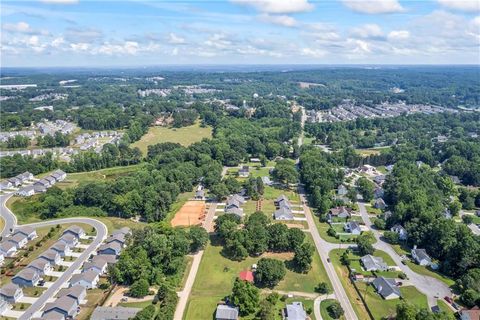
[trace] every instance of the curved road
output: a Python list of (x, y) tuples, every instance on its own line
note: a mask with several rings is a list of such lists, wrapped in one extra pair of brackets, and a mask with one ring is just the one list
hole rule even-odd
[[(30, 319), (38, 312), (42, 309), (46, 302), (58, 292), (70, 278), (76, 270), (80, 268), (83, 264), (106, 238), (108, 234), (108, 230), (104, 223), (91, 218), (76, 217), (74, 218), (68, 218), (44, 221), (36, 223), (26, 224), (23, 226), (28, 226), (36, 228), (68, 223), (80, 223), (87, 224), (96, 229), (96, 234), (95, 238), (92, 242), (63, 274), (55, 281), (53, 285), (46, 290), (25, 312), (19, 319), (22, 320), (26, 320)], [(1, 216), (5, 221), (5, 226), (1, 233), (2, 237), (9, 234), (17, 225), (17, 220), (14, 214), (6, 207), (6, 202), (13, 194), (0, 196), (0, 204)]]

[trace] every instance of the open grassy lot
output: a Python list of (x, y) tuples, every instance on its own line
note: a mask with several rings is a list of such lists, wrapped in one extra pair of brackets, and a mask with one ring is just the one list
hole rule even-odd
[[(248, 269), (262, 257), (269, 257), (285, 261), (293, 259), (293, 253), (266, 253), (259, 257), (249, 257), (242, 261), (233, 261), (222, 256), (221, 252), (222, 246), (218, 243), (216, 238), (212, 236), (211, 241), (206, 248), (199, 268), (186, 311), (185, 319), (211, 319), (215, 309), (216, 304), (226, 296), (230, 294), (235, 279), (238, 275), (240, 271)], [(286, 277), (273, 290), (289, 291), (287, 292), (296, 291), (314, 293), (314, 289), (317, 284), (321, 282), (329, 282), (328, 278), (319, 257), (315, 252), (312, 265), (312, 269), (307, 274), (299, 274), (287, 269)], [(307, 241), (313, 241), (309, 235)]]
[(134, 172), (140, 168), (142, 164), (136, 164), (138, 165), (123, 166), (108, 168), (94, 171), (75, 173), (68, 173), (66, 179), (55, 185), (63, 189), (74, 187), (83, 182), (91, 182), (105, 180), (111, 180), (119, 176), (126, 175), (130, 173)]
[(138, 141), (132, 144), (132, 147), (138, 147), (145, 156), (147, 153), (147, 149), (149, 145), (166, 142), (172, 142), (187, 146), (193, 143), (198, 142), (205, 138), (210, 138), (212, 135), (212, 127), (200, 127), (199, 123), (190, 126), (179, 128), (171, 128), (155, 126), (150, 128), (146, 134)]
[[(323, 320), (335, 320), (334, 318), (330, 317), (329, 312), (328, 314), (327, 308), (335, 302), (337, 300), (331, 299), (325, 299), (327, 300), (323, 300), (320, 305), (320, 309)], [(343, 316), (339, 319), (343, 320), (346, 318)]]

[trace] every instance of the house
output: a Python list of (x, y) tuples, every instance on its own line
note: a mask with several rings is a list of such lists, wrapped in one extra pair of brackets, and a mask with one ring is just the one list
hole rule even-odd
[(308, 319), (307, 313), (305, 311), (302, 303), (300, 302), (292, 302), (291, 304), (287, 304), (282, 313), (283, 313), (283, 319), (286, 320), (304, 320)]
[(245, 178), (249, 176), (249, 167), (247, 166), (242, 166), (242, 168), (240, 168), (238, 172), (238, 176), (241, 177)]
[(27, 226), (25, 226), (20, 228), (19, 228), (14, 231), (13, 235), (20, 234), (22, 234), (27, 237), (28, 240), (32, 240), (36, 238), (37, 237), (37, 233), (35, 229), (31, 227)]
[(239, 217), (239, 218), (243, 218), (244, 214), (243, 209), (241, 208), (233, 207), (229, 207), (231, 208), (226, 209), (225, 213), (228, 214), (233, 214)]
[(10, 181), (6, 180), (5, 181), (1, 181), (0, 184), (0, 191), (7, 189), (9, 189), (13, 187), (12, 183)]
[(413, 249), (411, 250), (411, 254), (415, 261), (420, 265), (424, 266), (428, 266), (432, 264), (432, 261), (428, 254), (427, 254), (425, 249), (417, 249), (415, 244)]
[(474, 307), (470, 309), (463, 309), (459, 311), (460, 320), (476, 320), (480, 319), (480, 308), (477, 306)]
[(141, 309), (137, 308), (119, 307), (96, 307), (89, 320), (124, 320), (133, 319), (136, 315)]
[(44, 185), (35, 183), (33, 186), (35, 193), (41, 193), (46, 192), (47, 188)]
[(337, 191), (337, 195), (340, 196), (346, 196), (348, 194), (348, 190), (345, 185), (341, 184), (338, 188)]
[(103, 260), (107, 262), (107, 265), (112, 265), (116, 263), (117, 261), (117, 260), (116, 256), (112, 255), (105, 255), (99, 254), (92, 257), (91, 262), (96, 262), (99, 260)]
[(64, 235), (60, 237), (59, 241), (63, 242), (68, 246), (71, 248), (75, 247), (76, 246), (78, 242), (78, 238), (71, 234), (64, 234)]
[(13, 243), (8, 241), (5, 241), (0, 244), (0, 253), (5, 257), (10, 257), (14, 256), (17, 250), (17, 246)]
[(131, 229), (127, 227), (124, 227), (120, 229), (113, 232), (112, 235), (112, 236), (118, 234), (130, 235), (132, 234)]
[(385, 212), (384, 212), (383, 216), (385, 221), (389, 219), (393, 214), (390, 210)]
[(44, 275), (52, 270), (50, 263), (44, 259), (37, 258), (27, 265), (27, 268), (30, 268), (34, 270), (40, 274), (40, 275)]
[(239, 209), (241, 208), (241, 206), (240, 202), (234, 199), (227, 199), (227, 201), (225, 207), (225, 211), (227, 211), (234, 208)]
[(71, 255), (72, 251), (71, 249), (65, 242), (61, 241), (58, 241), (50, 247), (50, 249), (55, 251), (58, 252), (61, 257), (63, 257)]
[(78, 239), (79, 239), (84, 236), (85, 236), (85, 231), (81, 227), (74, 225), (72, 225), (65, 230), (62, 235), (69, 235), (69, 234), (74, 236)]
[(10, 182), (10, 183), (13, 187), (17, 187), (21, 185), (22, 183), (22, 182), (19, 178), (15, 177), (11, 177), (13, 178), (10, 178), (6, 181)]
[(122, 247), (125, 246), (125, 241), (126, 243), (125, 236), (125, 235), (120, 233), (120, 234), (113, 235), (108, 237), (105, 241), (105, 243), (110, 243), (114, 242), (120, 244)]
[(15, 244), (16, 248), (19, 249), (20, 249), (26, 246), (28, 242), (28, 238), (24, 234), (18, 233), (17, 233), (10, 237), (6, 238), (7, 241), (12, 243)]
[(106, 272), (107, 268), (107, 261), (103, 259), (97, 259), (97, 260), (89, 262), (85, 262), (82, 272), (93, 271), (97, 273), (98, 274), (103, 274)]
[(339, 207), (333, 208), (329, 210), (328, 214), (330, 221), (333, 217), (344, 218), (349, 218), (351, 215), (353, 211), (351, 208), (343, 207), (345, 206), (341, 206)]
[(74, 274), (70, 280), (70, 287), (72, 287), (78, 285), (85, 287), (87, 289), (91, 289), (96, 288), (97, 284), (99, 280), (99, 274), (94, 271), (90, 270), (79, 274)]
[(86, 298), (86, 288), (80, 285), (76, 285), (69, 288), (67, 288), (61, 289), (57, 295), (60, 298), (66, 296), (76, 300), (78, 305), (82, 303), (80, 302)]
[(8, 301), (0, 300), (0, 315), (4, 313), (8, 308), (9, 306), (7, 302)]
[(65, 179), (67, 175), (64, 171), (60, 170), (55, 170), (51, 175), (55, 180), (59, 182), (64, 180)]
[(218, 305), (216, 309), (215, 315), (215, 319), (218, 320), (237, 320), (238, 318), (239, 313), (238, 308), (226, 305)]
[(367, 271), (386, 271), (388, 268), (387, 264), (383, 261), (383, 258), (370, 255), (365, 255), (360, 259), (364, 269)]
[(197, 200), (203, 200), (207, 199), (205, 197), (205, 192), (202, 188), (201, 190), (197, 190), (195, 194), (195, 197), (193, 197)]
[(361, 230), (360, 226), (357, 222), (353, 221), (349, 221), (344, 224), (344, 229), (345, 231), (354, 235), (359, 235), (361, 234)]
[(43, 259), (47, 261), (53, 266), (57, 265), (61, 260), (61, 258), (60, 254), (56, 251), (52, 249), (49, 249), (45, 251), (38, 257), (41, 259)]
[(386, 175), (385, 175), (381, 174), (383, 175), (378, 175), (373, 178), (374, 182), (378, 184), (379, 185), (383, 185), (383, 183), (384, 183), (386, 179)]
[(20, 196), (26, 197), (34, 195), (35, 191), (33, 186), (27, 186), (20, 189), (15, 193)]
[(375, 208), (383, 210), (386, 208), (386, 205), (383, 199), (381, 198), (377, 198), (374, 203), (374, 208)]
[(34, 178), (33, 174), (27, 171), (21, 174), (17, 175), (17, 179), (18, 178), (23, 182), (25, 182), (29, 180), (33, 180)]
[(78, 303), (76, 299), (71, 298), (68, 296), (64, 296), (57, 299), (51, 303), (47, 303), (43, 309), (44, 311), (42, 315), (43, 317), (50, 318), (50, 313), (53, 312), (63, 314), (64, 318), (68, 318), (73, 319), (77, 315), (78, 311)]
[(271, 186), (273, 184), (271, 180), (268, 176), (265, 176), (261, 177), (261, 178), (264, 185)]
[(38, 185), (39, 186), (46, 188), (49, 188), (51, 185), (49, 181), (45, 179), (42, 179), (34, 183), (34, 187)]
[(380, 187), (376, 187), (374, 190), (374, 198), (376, 199), (383, 198), (384, 194), (384, 189)]
[(239, 279), (241, 279), (241, 280), (253, 283), (254, 281), (254, 279), (253, 272), (248, 270), (244, 270), (239, 273)]
[(288, 199), (285, 195), (281, 195), (275, 200), (274, 201), (275, 206), (279, 207), (277, 208), (281, 208), (285, 207), (289, 209), (291, 209), (291, 205)]
[(378, 294), (382, 296), (385, 300), (389, 300), (399, 298), (401, 297), (401, 293), (396, 283), (395, 279), (380, 277), (378, 277), (372, 282)]
[(122, 249), (122, 246), (119, 244), (115, 242), (110, 242), (112, 243), (103, 244), (99, 247), (98, 254), (102, 254), (113, 255), (118, 256), (120, 253)]
[(399, 224), (395, 224), (390, 230), (393, 232), (397, 233), (399, 236), (399, 240), (405, 241), (406, 239), (407, 241), (408, 234), (405, 228)]
[(21, 287), (32, 287), (37, 285), (40, 279), (40, 276), (38, 272), (33, 269), (29, 268), (24, 268), (11, 279), (12, 283), (16, 284)]
[(52, 186), (57, 182), (52, 176), (47, 176), (43, 179), (47, 181), (48, 181), (49, 185)]
[(292, 211), (287, 207), (281, 207), (281, 208), (275, 211), (274, 214), (274, 219), (277, 220), (293, 220), (294, 218)]
[(17, 285), (13, 283), (9, 283), (0, 288), (0, 297), (4, 300), (10, 303), (16, 303), (22, 296), (23, 298), (23, 293), (22, 288)]

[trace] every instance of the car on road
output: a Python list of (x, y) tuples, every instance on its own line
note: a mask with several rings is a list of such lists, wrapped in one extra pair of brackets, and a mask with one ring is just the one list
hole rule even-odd
[(327, 262), (331, 263), (329, 262), (331, 262), (329, 257), (328, 259), (327, 257)]
[(128, 300), (128, 298), (127, 297), (123, 297), (122, 299), (121, 297), (121, 302), (127, 302)]

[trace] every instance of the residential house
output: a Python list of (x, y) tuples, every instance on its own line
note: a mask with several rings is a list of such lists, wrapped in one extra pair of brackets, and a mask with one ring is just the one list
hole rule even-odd
[(428, 266), (432, 264), (432, 260), (431, 259), (427, 253), (425, 249), (417, 249), (415, 245), (414, 247), (411, 251), (411, 254), (415, 261), (420, 265), (424, 266)]
[(62, 181), (66, 178), (67, 174), (64, 171), (60, 170), (56, 170), (50, 175), (58, 182)]
[(32, 287), (37, 285), (40, 279), (40, 275), (39, 274), (36, 270), (29, 268), (24, 268), (12, 278), (12, 283), (16, 284), (21, 287)]
[(245, 178), (249, 176), (249, 167), (247, 166), (242, 166), (242, 168), (240, 168), (238, 172), (238, 176), (241, 177)]
[(71, 248), (65, 242), (61, 241), (58, 241), (50, 247), (50, 249), (55, 251), (58, 252), (61, 257), (70, 256), (72, 252)]
[(386, 221), (394, 214), (389, 210), (385, 212), (384, 212), (383, 216), (385, 221)]
[(100, 275), (105, 273), (107, 270), (107, 261), (103, 259), (97, 259), (97, 260), (89, 262), (85, 262), (83, 267), (82, 272), (93, 271)]
[(226, 209), (225, 213), (228, 214), (233, 214), (239, 217), (239, 218), (243, 218), (244, 214), (243, 209), (241, 208), (231, 207), (227, 209)]
[(201, 190), (197, 190), (195, 194), (195, 200), (203, 200), (207, 199), (205, 197), (205, 193), (204, 189), (199, 189)]
[(85, 231), (81, 227), (74, 225), (72, 225), (65, 230), (62, 235), (66, 235), (70, 234), (74, 236), (78, 239), (79, 239), (84, 236), (85, 236)]
[(52, 249), (49, 249), (45, 251), (38, 257), (47, 261), (53, 266), (57, 265), (61, 260), (61, 258), (60, 254), (56, 251)]
[(305, 311), (302, 303), (300, 302), (292, 302), (291, 304), (287, 304), (282, 313), (283, 313), (283, 319), (286, 320), (304, 320), (308, 319), (307, 313)]
[(275, 220), (293, 220), (294, 218), (294, 216), (291, 210), (287, 207), (281, 207), (281, 208), (277, 210), (274, 212), (274, 216)]
[(71, 279), (70, 282), (70, 287), (72, 287), (78, 285), (85, 287), (87, 289), (91, 289), (96, 288), (97, 284), (99, 280), (99, 274), (94, 271), (90, 270), (79, 274), (74, 274)]
[(274, 203), (278, 208), (282, 208), (284, 207), (290, 209), (291, 209), (291, 205), (288, 199), (285, 195), (280, 195), (275, 201), (274, 199)]
[(397, 233), (399, 236), (399, 240), (405, 241), (406, 239), (407, 241), (408, 234), (405, 228), (399, 224), (395, 224), (390, 230), (393, 232)]
[(381, 186), (385, 182), (386, 178), (386, 175), (380, 174), (382, 175), (378, 175), (373, 178), (374, 182)]
[(383, 210), (386, 208), (386, 205), (383, 199), (381, 198), (379, 198), (375, 200), (374, 205), (375, 208)]
[(267, 186), (271, 186), (273, 183), (269, 177), (268, 176), (265, 176), (261, 177), (263, 184)]
[(378, 277), (372, 282), (378, 294), (382, 296), (385, 300), (389, 300), (399, 298), (401, 297), (401, 293), (398, 286), (397, 285), (395, 279), (380, 277)]
[(65, 234), (60, 237), (59, 241), (63, 242), (71, 248), (75, 247), (76, 246), (78, 242), (78, 238), (71, 234)]
[(99, 247), (98, 252), (98, 254), (102, 254), (113, 255), (118, 256), (120, 253), (122, 249), (122, 246), (119, 244), (115, 242), (113, 242), (111, 243), (103, 244)]
[(62, 296), (64, 297), (57, 298), (54, 302), (45, 304), (43, 315), (41, 316), (49, 318), (49, 314), (52, 312), (56, 312), (64, 315), (65, 318), (73, 319), (77, 315), (78, 311), (78, 304), (77, 300), (72, 298), (68, 296)]
[(0, 191), (7, 189), (9, 189), (13, 187), (12, 183), (10, 181), (6, 180), (5, 181), (1, 181), (0, 184)]
[(81, 304), (82, 300), (86, 298), (86, 288), (80, 285), (76, 285), (69, 288), (67, 288), (61, 289), (57, 295), (60, 298), (66, 296), (76, 300), (77, 304)]
[(37, 233), (35, 229), (31, 227), (27, 226), (22, 227), (17, 229), (16, 228), (13, 234), (15, 235), (18, 234), (22, 234), (27, 237), (28, 240), (32, 240), (36, 238), (37, 237)]
[(0, 297), (4, 300), (10, 303), (16, 303), (22, 296), (23, 298), (23, 291), (21, 287), (14, 283), (10, 283), (6, 284), (0, 288)]
[(353, 221), (349, 221), (344, 224), (344, 229), (345, 231), (354, 235), (359, 235), (361, 234), (361, 230), (360, 226), (357, 222)]
[(7, 240), (7, 241), (12, 243), (16, 246), (17, 250), (22, 248), (26, 246), (28, 242), (28, 238), (24, 234), (18, 233), (17, 233), (12, 236), (5, 239)]
[(36, 182), (33, 186), (35, 193), (41, 193), (46, 192), (47, 188), (42, 184), (37, 184)]
[(4, 313), (8, 308), (9, 306), (7, 302), (8, 301), (0, 300), (0, 315)]
[(376, 199), (383, 198), (384, 194), (384, 189), (380, 187), (376, 187), (374, 190), (374, 198)]
[(237, 307), (230, 306), (226, 305), (218, 305), (216, 309), (215, 315), (215, 319), (218, 320), (236, 320), (238, 319), (239, 311)]
[(254, 281), (254, 277), (253, 272), (248, 270), (244, 270), (239, 273), (239, 279), (245, 281), (253, 283)]
[(89, 320), (124, 320), (133, 319), (136, 315), (141, 309), (137, 308), (119, 307), (96, 307)]
[(333, 208), (329, 210), (328, 215), (328, 219), (331, 221), (333, 217), (344, 218), (350, 218), (353, 211), (351, 208), (343, 207), (345, 206), (341, 206), (339, 207)]
[(22, 182), (26, 182), (26, 181), (34, 179), (34, 178), (33, 174), (27, 171), (21, 174), (17, 175), (17, 179), (18, 177)]
[(347, 195), (348, 194), (348, 190), (346, 186), (342, 184), (337, 188), (337, 195), (342, 197)]
[(112, 235), (112, 236), (117, 234), (121, 234), (119, 233), (126, 235), (124, 236), (129, 235), (131, 235), (132, 234), (131, 229), (127, 227), (124, 227), (120, 229), (113, 232)]
[(114, 265), (117, 261), (117, 260), (116, 256), (112, 255), (108, 255), (97, 254), (99, 255), (94, 255), (90, 262), (94, 262), (95, 263), (99, 260), (103, 260), (107, 262), (107, 265)]
[(52, 186), (57, 182), (55, 178), (51, 176), (47, 176), (43, 179), (47, 181), (48, 181), (49, 185)]
[(44, 275), (52, 270), (50, 263), (46, 260), (45, 259), (37, 258), (27, 265), (27, 268), (30, 268), (34, 270), (40, 274), (38, 275)]
[(38, 186), (42, 187), (46, 189), (50, 187), (51, 186), (50, 181), (49, 181), (45, 179), (42, 179), (34, 183), (34, 187), (37, 186)]
[(105, 243), (117, 243), (121, 245), (123, 248), (125, 245), (126, 240), (124, 234), (118, 233), (120, 234), (113, 235), (108, 237), (105, 241)]
[(13, 257), (17, 251), (17, 247), (14, 243), (7, 241), (2, 241), (4, 242), (0, 243), (0, 253), (5, 257)]
[(367, 271), (386, 271), (388, 268), (387, 264), (383, 261), (383, 258), (370, 255), (365, 255), (360, 259), (364, 269)]
[(6, 181), (10, 182), (13, 187), (19, 187), (22, 183), (21, 179), (20, 179), (17, 177), (14, 177), (10, 178)]
[(477, 306), (474, 307), (470, 309), (463, 309), (459, 311), (460, 320), (476, 320), (480, 319), (480, 308)]

